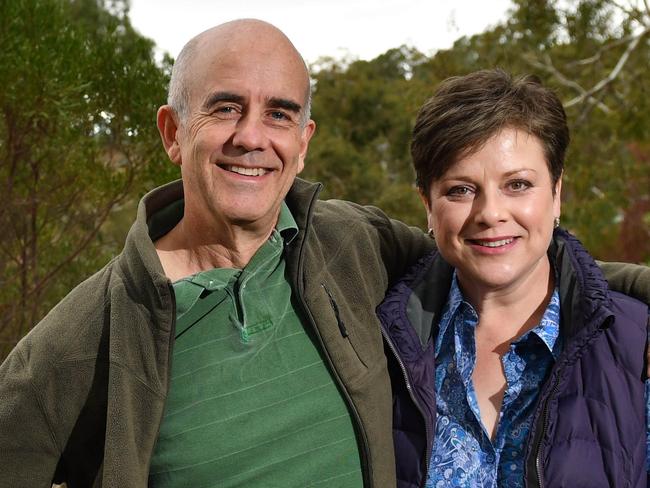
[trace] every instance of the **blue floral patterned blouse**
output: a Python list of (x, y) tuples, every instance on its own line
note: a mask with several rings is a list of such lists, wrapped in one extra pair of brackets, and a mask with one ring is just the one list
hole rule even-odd
[(527, 438), (539, 391), (559, 352), (560, 299), (556, 288), (539, 324), (512, 344), (502, 360), (507, 383), (496, 434), (493, 442), (483, 427), (472, 379), (476, 356), (474, 333), (478, 318), (476, 311), (463, 297), (455, 276), (441, 321), (436, 346), (436, 397), (438, 413), (435, 438), (426, 488), (459, 487), (523, 487), (524, 458)]
[[(524, 460), (527, 440), (540, 388), (556, 359), (561, 347), (559, 335), (560, 307), (558, 289), (555, 290), (539, 324), (512, 343), (509, 350), (502, 358), (507, 384), (495, 437), (493, 442), (481, 423), (478, 403), (471, 378), (476, 361), (475, 332), (479, 317), (473, 307), (465, 301), (454, 274), (451, 290), (441, 319), (436, 345), (436, 386), (437, 418), (434, 442), (426, 488), (458, 487), (524, 487)], [(646, 398), (648, 398), (648, 382), (646, 382)], [(650, 410), (646, 401), (646, 413)]]

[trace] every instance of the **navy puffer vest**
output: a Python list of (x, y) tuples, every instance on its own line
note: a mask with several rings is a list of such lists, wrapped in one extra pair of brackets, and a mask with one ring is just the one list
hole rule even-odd
[[(610, 290), (598, 266), (575, 238), (566, 232), (557, 229), (548, 255), (557, 270), (561, 304), (561, 331), (564, 347), (541, 393), (529, 439), (526, 463), (526, 487), (623, 487), (638, 488), (650, 486), (646, 470), (645, 357), (649, 308), (641, 302)], [(393, 389), (395, 450), (397, 461), (398, 488), (424, 487), (435, 425), (434, 361), (432, 343), (436, 333), (438, 320), (449, 290), (452, 270), (435, 251), (421, 260), (408, 275), (391, 289), (377, 311), (382, 323)]]

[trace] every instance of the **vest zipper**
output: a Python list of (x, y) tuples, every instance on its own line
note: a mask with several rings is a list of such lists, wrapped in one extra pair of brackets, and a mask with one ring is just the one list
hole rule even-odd
[[(413, 391), (413, 388), (409, 380), (406, 368), (398, 353), (396, 347), (383, 327), (381, 327), (381, 331), (382, 335), (398, 364), (400, 368), (410, 397), (423, 418), (425, 426), (425, 431), (426, 439), (430, 439), (430, 432), (426, 420), (426, 416), (422, 407), (415, 395)], [(426, 483), (426, 474), (428, 470), (431, 455), (431, 451), (428, 441), (425, 454), (425, 467), (424, 471), (425, 475), (421, 487), (423, 488)]]
[[(555, 395), (559, 386), (560, 380), (560, 373), (567, 366), (564, 364), (556, 372), (550, 392), (546, 399), (542, 408), (542, 421), (541, 430), (535, 440), (535, 472), (537, 479), (537, 487), (544, 488), (543, 465), (541, 455), (541, 445), (548, 426), (549, 416), (549, 405), (551, 400)], [(611, 321), (611, 317), (605, 317), (580, 347), (579, 350), (586, 347), (600, 334), (607, 323)]]
[(559, 385), (560, 374), (558, 373), (555, 378), (549, 394), (545, 401), (542, 412), (542, 427), (535, 444), (535, 449), (536, 455), (535, 462), (535, 466), (538, 488), (544, 488), (543, 473), (543, 469), (541, 455), (541, 445), (548, 425), (549, 415), (549, 405), (550, 401), (554, 396)]

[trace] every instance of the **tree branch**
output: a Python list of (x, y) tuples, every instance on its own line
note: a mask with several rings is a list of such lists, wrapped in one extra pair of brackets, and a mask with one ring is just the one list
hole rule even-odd
[[(127, 193), (123, 193), (113, 198), (102, 211), (94, 226), (79, 243), (76, 248), (45, 274), (41, 277), (39, 281), (28, 288), (21, 294), (22, 299), (26, 304), (25, 300), (30, 299), (34, 296), (38, 296), (47, 285), (51, 279), (57, 275), (61, 269), (67, 265), (81, 254), (95, 237), (110, 214), (112, 209)], [(14, 314), (9, 311), (0, 321), (0, 331), (6, 327), (14, 318)], [(22, 310), (27, 310), (23, 302), (20, 308)]]
[[(563, 85), (573, 89), (582, 95), (586, 94), (587, 92), (583, 87), (576, 82), (569, 79), (560, 72), (553, 64), (550, 57), (547, 53), (544, 57), (544, 63), (540, 62), (531, 55), (524, 56), (524, 58), (528, 63), (537, 68), (545, 71), (553, 75), (557, 80), (557, 81)], [(609, 107), (599, 100), (598, 100), (590, 96), (587, 99), (605, 113), (609, 115), (612, 111)]]
[(619, 9), (623, 12), (629, 17), (637, 21), (643, 25), (647, 25), (643, 18), (643, 13), (635, 7), (627, 8), (619, 3), (615, 0), (610, 0), (610, 3)]
[(639, 35), (637, 34), (633, 34), (614, 41), (601, 47), (593, 56), (579, 60), (569, 62), (564, 65), (568, 68), (575, 66), (583, 66), (595, 63), (597, 61), (602, 57), (602, 54), (612, 49), (629, 42)]
[(577, 104), (581, 103), (606, 87), (616, 79), (632, 53), (639, 43), (642, 38), (650, 31), (650, 27), (648, 27), (632, 38), (624, 52), (619, 59), (616, 65), (608, 75), (591, 88), (591, 89), (569, 101), (564, 104), (565, 108), (568, 108)]

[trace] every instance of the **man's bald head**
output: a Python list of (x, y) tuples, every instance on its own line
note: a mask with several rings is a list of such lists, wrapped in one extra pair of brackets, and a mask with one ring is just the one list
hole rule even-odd
[(192, 78), (201, 64), (197, 65), (196, 61), (207, 53), (217, 57), (221, 51), (235, 51), (244, 56), (248, 49), (258, 49), (262, 46), (271, 52), (281, 52), (297, 65), (296, 75), (302, 77), (305, 88), (305, 95), (301, 119), (302, 126), (310, 119), (311, 97), (311, 88), (308, 70), (304, 61), (295, 47), (284, 33), (274, 26), (266, 22), (254, 19), (239, 19), (222, 24), (209, 29), (199, 34), (193, 38), (183, 47), (174, 64), (169, 85), (168, 98), (168, 103), (183, 121), (190, 112), (190, 104), (192, 89)]

